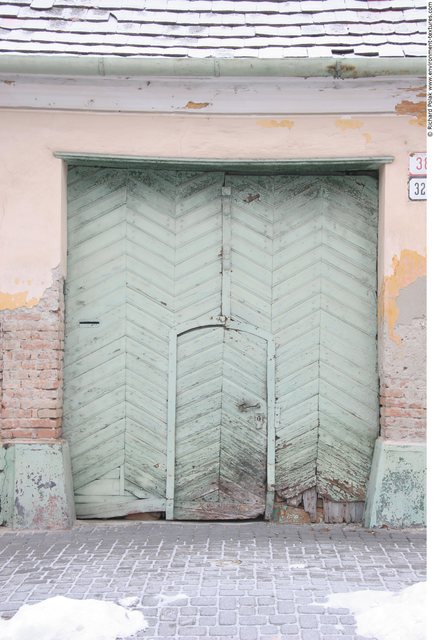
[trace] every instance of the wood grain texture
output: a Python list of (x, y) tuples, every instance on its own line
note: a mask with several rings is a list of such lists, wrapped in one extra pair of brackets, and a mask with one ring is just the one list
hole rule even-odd
[(178, 341), (178, 363), (176, 425), (175, 519), (219, 519), (252, 518), (264, 513), (265, 505), (267, 410), (266, 385), (266, 340), (243, 332), (217, 327), (209, 327), (182, 334)]
[(365, 176), (308, 176), (286, 177), (231, 176), (226, 181), (233, 189), (233, 251), (232, 278), (234, 294), (233, 312), (240, 321), (249, 321), (272, 333), (276, 341), (276, 395), (280, 413), (276, 444), (276, 489), (283, 498), (289, 499), (316, 487), (319, 494), (334, 501), (363, 501), (372, 457), (373, 446), (378, 432), (378, 390), (376, 329), (377, 181), (373, 178)]
[[(160, 508), (165, 501), (169, 334), (186, 325), (194, 329), (178, 337), (176, 411), (175, 518), (253, 517), (264, 512), (267, 446), (267, 342), (260, 336), (213, 326), (194, 330), (196, 326), (216, 324), (222, 311), (222, 248), (224, 244), (230, 295), (225, 304), (233, 319), (274, 336), (276, 345), (275, 372), (278, 421), (276, 436), (276, 490), (286, 500), (302, 494), (312, 515), (314, 491), (330, 502), (363, 502), (378, 425), (376, 326), (377, 183), (374, 178), (359, 176), (238, 176), (214, 172), (100, 169), (88, 167), (70, 169), (68, 193), (68, 276), (66, 294), (65, 391), (64, 429), (71, 446), (78, 514), (84, 517), (109, 517), (127, 500), (129, 514), (136, 499), (139, 512), (145, 503)], [(222, 184), (231, 198), (222, 217)], [(79, 322), (94, 320), (100, 324), (86, 328)]]
[[(65, 403), (65, 433), (72, 446), (74, 484), (77, 497), (77, 514), (83, 517), (110, 517), (119, 506), (119, 495), (129, 499), (129, 513), (134, 500), (146, 500), (160, 509), (165, 497), (168, 339), (170, 329), (179, 322), (203, 320), (220, 312), (220, 221), (216, 215), (219, 211), (222, 175), (185, 172), (134, 171), (86, 168), (76, 168), (69, 172), (68, 237), (68, 279), (66, 295)], [(96, 320), (99, 324), (90, 328), (79, 324), (83, 321)], [(107, 474), (117, 470), (118, 479), (104, 480)], [(91, 495), (95, 496), (95, 512), (92, 512)]]

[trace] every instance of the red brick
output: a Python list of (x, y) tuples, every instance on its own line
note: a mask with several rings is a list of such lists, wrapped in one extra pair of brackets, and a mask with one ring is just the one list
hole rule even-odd
[(51, 409), (47, 408), (43, 408), (45, 409), (38, 409), (38, 418), (56, 418), (60, 417), (62, 412), (60, 408)]
[(52, 428), (48, 428), (38, 429), (37, 433), (37, 437), (40, 438), (49, 438), (56, 439), (61, 437), (61, 428), (59, 427), (54, 427)]

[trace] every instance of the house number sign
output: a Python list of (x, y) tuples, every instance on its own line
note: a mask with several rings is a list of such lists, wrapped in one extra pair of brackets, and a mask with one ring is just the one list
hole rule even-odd
[(410, 200), (427, 200), (427, 153), (414, 153), (409, 155), (409, 169), (408, 192), (408, 196)]

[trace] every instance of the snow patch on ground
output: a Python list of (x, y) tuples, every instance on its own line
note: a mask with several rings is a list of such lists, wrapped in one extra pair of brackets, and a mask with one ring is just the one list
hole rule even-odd
[(179, 601), (188, 598), (187, 594), (179, 593), (178, 594), (168, 595), (162, 594), (158, 597), (163, 605), (170, 604), (168, 603)]
[(342, 608), (351, 610), (355, 616), (357, 625), (357, 634), (378, 640), (426, 640), (426, 582), (417, 583), (398, 592), (373, 591), (369, 590), (334, 594), (328, 597), (325, 607)]
[[(55, 596), (33, 605), (23, 605), (10, 620), (4, 620), (0, 618), (0, 640), (115, 640), (119, 638), (127, 638), (148, 626), (141, 612), (133, 611), (112, 602), (102, 601), (93, 599), (79, 600), (59, 596)], [(132, 602), (131, 597), (123, 600)]]
[(140, 600), (139, 598), (135, 596), (130, 596), (132, 597), (126, 597), (118, 600), (118, 604), (125, 608), (140, 607), (139, 602), (140, 604)]

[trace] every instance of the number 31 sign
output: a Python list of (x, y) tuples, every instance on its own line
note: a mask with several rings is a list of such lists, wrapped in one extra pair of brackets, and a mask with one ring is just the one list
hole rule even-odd
[(409, 170), (408, 193), (410, 200), (427, 200), (427, 153), (414, 153), (409, 155)]

